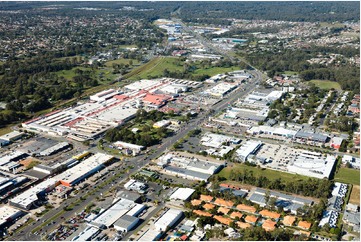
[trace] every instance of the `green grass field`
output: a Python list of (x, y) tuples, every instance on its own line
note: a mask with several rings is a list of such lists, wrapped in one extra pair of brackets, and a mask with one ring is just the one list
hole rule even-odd
[(328, 89), (326, 90), (333, 88), (337, 90), (342, 90), (340, 84), (336, 82), (323, 80), (311, 80), (310, 82), (315, 84), (318, 87), (322, 89)]
[(12, 125), (8, 125), (8, 126), (1, 128), (0, 129), (0, 135), (3, 135), (8, 133), (12, 131), (11, 126)]
[(221, 171), (218, 175), (218, 176), (223, 177), (227, 179), (229, 179), (229, 177), (231, 170), (236, 171), (240, 171), (244, 170), (248, 171), (252, 171), (254, 176), (257, 177), (261, 176), (261, 175), (266, 177), (270, 180), (274, 180), (278, 178), (280, 178), (288, 182), (291, 181), (304, 180), (308, 180), (309, 178), (305, 176), (298, 175), (267, 169), (263, 170), (259, 168), (255, 167), (248, 166), (244, 164), (233, 164), (233, 167), (227, 167), (221, 170)]
[(334, 180), (338, 182), (348, 183), (351, 184), (356, 185), (360, 185), (360, 171), (358, 170), (353, 169), (349, 168), (341, 167), (338, 172), (335, 176)]
[(133, 65), (135, 65), (139, 63), (139, 61), (135, 59), (116, 59), (118, 60), (107, 61), (105, 64), (106, 67), (112, 67), (113, 64), (130, 64), (130, 61), (134, 62), (133, 63)]
[(179, 59), (170, 57), (167, 57), (163, 58), (158, 58), (158, 61), (148, 68), (146, 68), (137, 75), (138, 79), (143, 79), (157, 77), (162, 77), (163, 75), (164, 70), (168, 69), (167, 70), (172, 72), (177, 71), (181, 71), (183, 70), (183, 66), (177, 65), (178, 60)]
[(288, 75), (297, 75), (300, 73), (293, 71), (284, 71), (283, 74)]
[[(134, 71), (138, 72), (130, 78), (128, 78), (134, 80), (141, 79), (154, 78), (159, 77), (163, 77), (164, 70), (168, 69), (167, 70), (171, 72), (178, 72), (176, 71), (183, 72), (183, 62), (180, 62), (178, 58), (170, 57), (164, 57), (160, 58), (156, 58)], [(239, 70), (239, 68), (234, 66), (232, 67), (212, 67), (201, 69), (197, 62), (195, 66), (196, 69), (192, 73), (193, 76), (207, 75), (211, 76), (236, 70)]]

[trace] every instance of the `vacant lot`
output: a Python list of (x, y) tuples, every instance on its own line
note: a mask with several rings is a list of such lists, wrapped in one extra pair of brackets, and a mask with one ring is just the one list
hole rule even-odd
[(326, 90), (333, 88), (337, 90), (341, 90), (341, 87), (339, 83), (331, 81), (323, 80), (311, 80), (310, 82), (315, 84), (318, 87), (322, 89), (328, 89)]
[(338, 182), (346, 183), (356, 185), (360, 185), (360, 171), (358, 170), (353, 169), (349, 168), (341, 167), (338, 172), (335, 176), (334, 180)]
[(157, 61), (151, 61), (152, 63), (151, 65), (147, 65), (145, 69), (144, 67), (137, 75), (132, 77), (131, 79), (149, 79), (153, 78), (162, 77), (165, 70), (167, 70), (171, 72), (178, 71), (182, 71), (183, 69), (183, 65), (179, 62), (178, 58), (168, 57), (164, 57), (162, 58), (158, 58), (154, 59)]
[(116, 59), (118, 60), (107, 61), (105, 64), (106, 67), (112, 67), (113, 64), (122, 64), (126, 65), (126, 64), (130, 65), (130, 62), (132, 62), (134, 66), (135, 65), (139, 63), (139, 61), (135, 59)]
[[(184, 72), (184, 66), (185, 62), (180, 60), (179, 58), (171, 57), (158, 57), (144, 65), (135, 70), (137, 75), (132, 75), (131, 79), (149, 79), (161, 77), (164, 77), (165, 70), (168, 70), (170, 72)], [(212, 76), (223, 73), (230, 72), (235, 70), (239, 70), (239, 67), (234, 66), (230, 67), (216, 67), (208, 66), (202, 68), (200, 63), (196, 63), (191, 66), (192, 71), (190, 71), (190, 75), (194, 76), (198, 76), (207, 75)]]
[(354, 185), (352, 189), (349, 201), (350, 203), (360, 205), (360, 186), (358, 186)]
[(12, 132), (11, 125), (8, 125), (8, 126), (1, 128), (0, 129), (0, 135), (1, 135), (8, 134), (6, 133)]
[(223, 169), (218, 175), (227, 179), (229, 179), (229, 177), (231, 170), (236, 171), (240, 171), (245, 170), (249, 172), (253, 172), (254, 177), (264, 176), (268, 178), (270, 180), (274, 180), (278, 178), (280, 178), (288, 182), (291, 181), (303, 180), (307, 180), (310, 178), (309, 177), (293, 174), (282, 172), (277, 171), (268, 169), (263, 169), (265, 170), (256, 167), (248, 166), (244, 164), (231, 164), (230, 166)]

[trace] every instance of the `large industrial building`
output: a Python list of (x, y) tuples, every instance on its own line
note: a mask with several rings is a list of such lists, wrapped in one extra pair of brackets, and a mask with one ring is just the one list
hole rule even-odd
[(258, 141), (249, 140), (244, 144), (240, 147), (240, 148), (236, 150), (236, 158), (243, 162), (247, 161), (248, 156), (252, 154), (254, 154), (259, 150), (262, 145), (262, 142)]
[(189, 188), (177, 188), (172, 194), (170, 197), (170, 200), (180, 200), (184, 201), (189, 200), (189, 199), (194, 192), (196, 190)]
[(161, 107), (180, 93), (186, 91), (190, 88), (200, 87), (201, 83), (191, 81), (165, 78), (154, 80), (142, 80), (125, 86), (122, 91), (117, 91), (113, 89), (106, 90), (90, 96), (90, 100), (86, 102), (80, 103), (74, 107), (70, 107), (62, 110), (57, 110), (50, 113), (23, 123), (22, 126), (26, 129), (33, 132), (42, 132), (54, 135), (64, 136), (79, 141), (96, 138), (110, 128), (122, 125), (129, 120), (135, 117), (137, 110), (144, 106), (151, 109), (157, 109)]
[(236, 88), (237, 88), (238, 85), (237, 84), (222, 82), (211, 88), (204, 91), (203, 94), (212, 96), (217, 98), (221, 98), (223, 97), (230, 92)]
[(295, 136), (298, 132), (294, 130), (288, 129), (281, 127), (272, 127), (264, 125), (259, 125), (261, 126), (254, 126), (247, 130), (247, 133), (254, 135), (259, 134), (264, 134), (278, 136), (286, 138), (294, 138)]
[(6, 205), (0, 207), (0, 228), (3, 228), (7, 223), (11, 223), (12, 222), (16, 219), (24, 214), (24, 212), (18, 209), (16, 209)]
[(72, 241), (90, 241), (94, 239), (101, 231), (97, 228), (89, 226), (90, 227), (87, 227), (77, 236), (72, 239)]
[(155, 228), (157, 231), (161, 232), (165, 232), (177, 222), (178, 222), (181, 217), (183, 216), (183, 212), (180, 210), (171, 208), (171, 209), (168, 210), (162, 215), (154, 222)]
[(17, 131), (12, 131), (12, 132), (5, 134), (1, 136), (0, 135), (0, 140), (4, 140), (8, 142), (13, 142), (21, 138), (24, 134), (24, 133)]
[(157, 160), (159, 160), (158, 165), (164, 168), (165, 171), (171, 174), (176, 175), (183, 177), (187, 179), (196, 180), (207, 181), (210, 176), (218, 172), (224, 164), (222, 163), (218, 163), (192, 157), (182, 157), (173, 153), (169, 153), (164, 155)]
[(323, 157), (321, 153), (303, 150), (295, 155), (294, 159), (290, 163), (287, 168), (289, 172), (321, 179), (325, 178), (329, 178), (332, 170), (336, 161), (336, 157), (332, 155), (327, 155), (327, 158)]
[(202, 136), (202, 137), (200, 141), (203, 146), (215, 148), (219, 148), (225, 143), (238, 144), (242, 141), (238, 138), (225, 135), (216, 134), (208, 132)]
[(123, 215), (122, 217), (117, 220), (114, 224), (114, 228), (118, 231), (125, 233), (129, 231), (135, 227), (139, 221), (139, 218), (127, 215)]
[(115, 203), (94, 219), (90, 224), (96, 227), (103, 229), (108, 228), (112, 225), (120, 218), (136, 205), (134, 202), (126, 199), (120, 199)]
[(80, 163), (60, 174), (55, 177), (54, 178), (60, 181), (62, 185), (69, 186), (73, 186), (82, 180), (88, 177), (105, 167), (105, 164), (112, 160), (114, 158), (113, 156), (101, 153), (97, 153), (84, 160)]
[(35, 202), (44, 197), (46, 192), (53, 190), (59, 183), (58, 179), (50, 178), (46, 180), (18, 195), (10, 200), (9, 204), (15, 207), (16, 207), (27, 210), (31, 209), (31, 208)]

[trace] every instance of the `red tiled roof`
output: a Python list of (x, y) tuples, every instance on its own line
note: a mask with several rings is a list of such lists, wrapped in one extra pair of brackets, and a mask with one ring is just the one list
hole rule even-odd
[(276, 219), (280, 218), (281, 215), (279, 213), (273, 212), (267, 210), (262, 210), (260, 213), (263, 217), (267, 217), (271, 218)]
[(233, 220), (229, 219), (230, 218), (225, 218), (221, 216), (214, 216), (214, 220), (215, 219), (221, 223), (225, 224), (226, 225), (230, 225)]
[(223, 199), (217, 198), (214, 202), (214, 204), (221, 206), (231, 207), (235, 204), (231, 201), (228, 201)]
[(198, 215), (208, 217), (212, 217), (212, 213), (211, 215), (210, 213), (199, 210), (193, 210), (193, 214), (194, 213)]
[(201, 201), (205, 201), (209, 202), (213, 200), (213, 197), (212, 196), (204, 195), (200, 195), (200, 199)]
[(242, 204), (238, 204), (236, 208), (239, 210), (249, 212), (254, 213), (256, 212), (256, 208), (255, 207)]
[(271, 220), (267, 220), (262, 224), (262, 228), (266, 230), (267, 231), (272, 231), (276, 228), (275, 225), (276, 227), (276, 222), (275, 222)]
[(257, 222), (258, 219), (259, 218), (251, 215), (248, 215), (247, 217), (246, 215), (245, 222), (249, 223), (253, 223)]
[(302, 228), (307, 230), (310, 229), (311, 225), (312, 224), (306, 221), (301, 221), (298, 223), (298, 227)]
[(294, 216), (285, 216), (283, 219), (283, 224), (287, 226), (292, 226), (296, 219), (296, 217)]
[(236, 217), (240, 218), (244, 215), (242, 213), (238, 212), (232, 212), (230, 215), (231, 218), (235, 219)]
[(207, 210), (210, 210), (214, 208), (215, 206), (215, 205), (208, 203), (204, 205), (203, 204), (203, 208)]

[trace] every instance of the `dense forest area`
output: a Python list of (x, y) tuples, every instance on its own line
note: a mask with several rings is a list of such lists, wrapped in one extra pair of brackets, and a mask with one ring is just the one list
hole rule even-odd
[[(3, 2), (0, 8), (0, 10), (8, 10), (33, 9), (54, 6), (64, 10), (63, 14), (79, 14), (79, 10), (73, 8), (99, 8), (99, 11), (115, 11), (120, 12), (122, 16), (140, 17), (146, 19), (168, 18), (174, 10), (179, 10), (176, 12), (181, 13), (179, 17), (189, 22), (228, 24), (231, 18), (248, 19), (283, 20), (286, 21), (308, 21), (312, 22), (325, 21), (351, 21), (359, 18), (359, 13), (360, 5), (358, 1), (316, 2), (300, 2), (296, 1), (278, 2), (180, 2), (123, 2), (56, 2), (56, 4), (45, 2), (29, 2), (25, 4), (21, 2)], [(46, 11), (41, 14), (53, 14), (52, 11)], [(91, 11), (81, 11), (81, 14), (86, 14)]]

